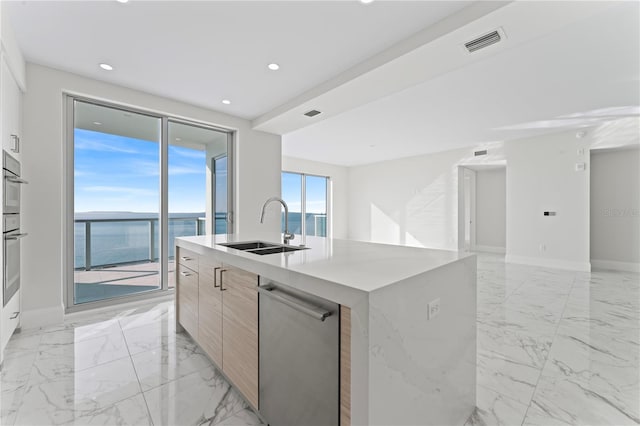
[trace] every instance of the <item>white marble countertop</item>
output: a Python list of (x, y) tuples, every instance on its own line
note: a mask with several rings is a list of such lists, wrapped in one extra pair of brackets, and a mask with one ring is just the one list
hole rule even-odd
[(256, 241), (256, 239), (240, 235), (207, 235), (176, 238), (176, 245), (204, 254), (212, 249), (221, 261), (276, 280), (285, 277), (290, 281), (295, 276), (303, 276), (338, 285), (346, 290), (368, 293), (389, 285), (435, 269), (468, 256), (469, 254), (450, 251), (381, 244), (355, 241), (314, 237), (307, 237), (305, 250), (265, 255), (257, 255), (219, 245), (220, 243), (246, 241)]

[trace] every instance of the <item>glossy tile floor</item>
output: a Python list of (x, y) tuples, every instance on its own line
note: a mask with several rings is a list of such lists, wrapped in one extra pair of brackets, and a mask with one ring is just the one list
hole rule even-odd
[(261, 423), (236, 392), (229, 386), (200, 349), (184, 334), (176, 334), (173, 302), (165, 302), (125, 311), (97, 314), (83, 320), (48, 329), (17, 334), (10, 341), (6, 350), (0, 385), (1, 393), (1, 425), (207, 425), (257, 425)]
[[(505, 264), (500, 256), (480, 254), (478, 263), (478, 408), (468, 421), (467, 425), (623, 425), (640, 423), (640, 274), (605, 272), (582, 273)], [(215, 370), (204, 355), (185, 334), (175, 334), (173, 303), (167, 302), (136, 309), (99, 314), (52, 328), (18, 334), (9, 343), (0, 382), (2, 425), (52, 425), (65, 424), (88, 425), (254, 425), (260, 422), (238, 395)]]
[(478, 259), (478, 301), (477, 410), (468, 423), (492, 425), (627, 425), (640, 423), (640, 275), (635, 273), (603, 272), (583, 273), (505, 264), (502, 257), (482, 254)]

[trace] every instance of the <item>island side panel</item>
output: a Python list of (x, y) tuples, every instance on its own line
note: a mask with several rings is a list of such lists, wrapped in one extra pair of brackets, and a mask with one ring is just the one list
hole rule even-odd
[(351, 313), (351, 351), (350, 355), (351, 361), (351, 385), (350, 420), (352, 426), (367, 426), (370, 424), (369, 419), (369, 374), (369, 299), (366, 297), (361, 299), (350, 307)]
[(345, 306), (341, 306), (340, 309), (340, 426), (351, 426), (351, 309)]
[[(370, 377), (369, 425), (463, 425), (476, 406), (476, 256), (471, 256), (374, 292), (370, 295), (369, 318), (370, 357), (369, 361)], [(427, 304), (440, 298), (440, 312), (435, 318), (427, 319)]]

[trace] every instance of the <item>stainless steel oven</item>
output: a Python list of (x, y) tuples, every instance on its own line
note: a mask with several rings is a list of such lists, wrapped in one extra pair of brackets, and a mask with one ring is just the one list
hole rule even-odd
[(20, 212), (20, 201), (21, 185), (27, 183), (25, 180), (21, 179), (20, 174), (21, 167), (19, 162), (8, 153), (3, 150), (3, 170), (4, 180), (3, 203), (3, 214), (15, 214)]
[(4, 277), (3, 307), (7, 304), (18, 290), (20, 286), (20, 239), (28, 234), (20, 232), (20, 219), (19, 214), (3, 214), (4, 221), (3, 228), (4, 246), (3, 250), (4, 256)]
[(20, 287), (20, 239), (28, 234), (20, 232), (20, 200), (21, 186), (27, 182), (20, 177), (20, 163), (4, 150), (3, 155), (4, 188), (3, 195), (3, 237), (4, 241), (3, 252), (3, 264), (4, 268), (3, 285), (4, 290), (3, 295), (3, 305), (5, 307)]

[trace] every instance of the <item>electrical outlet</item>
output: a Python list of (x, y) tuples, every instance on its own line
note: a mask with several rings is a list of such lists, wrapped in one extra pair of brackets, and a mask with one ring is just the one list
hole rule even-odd
[(428, 303), (427, 308), (427, 314), (428, 320), (431, 320), (435, 318), (439, 315), (440, 311), (440, 299), (438, 298)]

